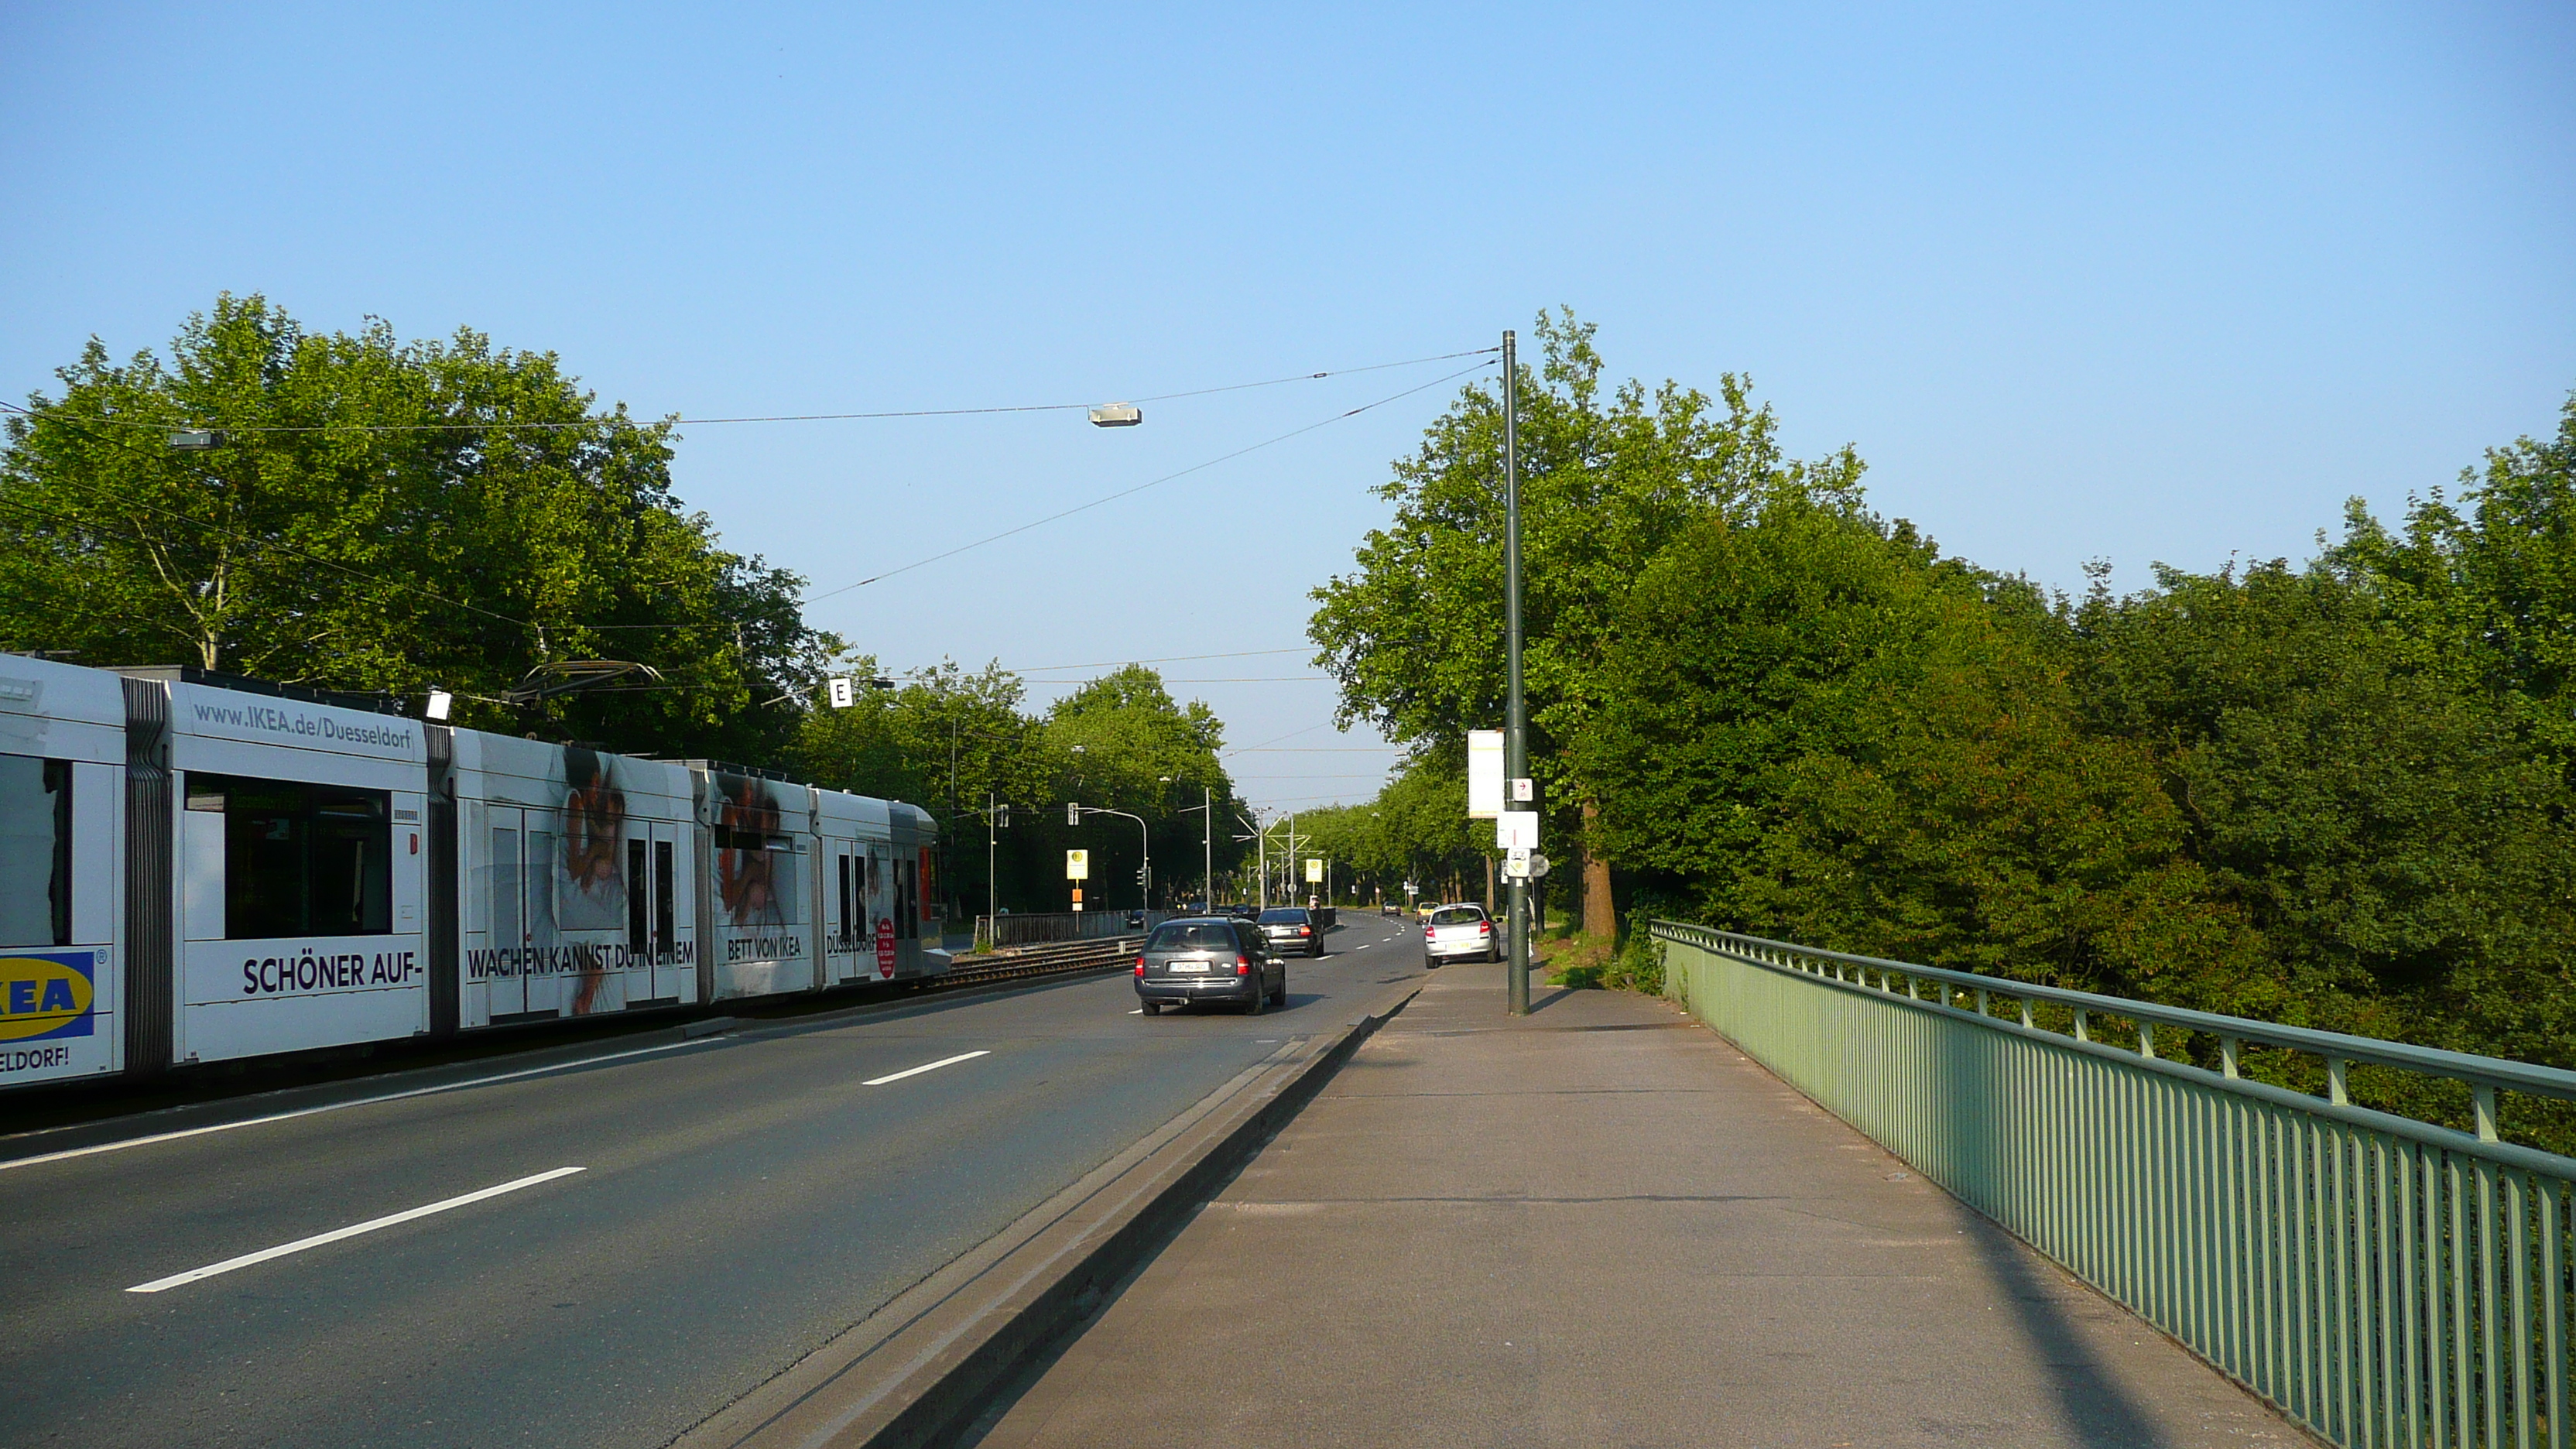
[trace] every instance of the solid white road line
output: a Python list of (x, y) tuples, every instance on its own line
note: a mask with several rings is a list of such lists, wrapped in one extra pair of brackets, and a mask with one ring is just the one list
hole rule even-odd
[(584, 1171), (580, 1166), (568, 1166), (510, 1181), (481, 1190), (294, 1241), (125, 1289), (130, 1293), (157, 1293), (285, 1256), (471, 1204)]
[(343, 1110), (464, 1089), (702, 1044), (702, 1039), (658, 1045), (443, 1084), (412, 1089), (233, 1121), (139, 1137), (0, 1162), (0, 1171), (43, 1164)]
[(866, 1081), (861, 1084), (871, 1086), (884, 1085), (990, 1054), (988, 1050), (977, 1050), (953, 1056), (895, 1073)]

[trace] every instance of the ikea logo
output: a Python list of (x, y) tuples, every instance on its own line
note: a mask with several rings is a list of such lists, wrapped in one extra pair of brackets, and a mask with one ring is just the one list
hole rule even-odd
[(0, 955), (0, 1041), (34, 1040), (92, 1035), (94, 1031), (94, 989), (95, 951)]

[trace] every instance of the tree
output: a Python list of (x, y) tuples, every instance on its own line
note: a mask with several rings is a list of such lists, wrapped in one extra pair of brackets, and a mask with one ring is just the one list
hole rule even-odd
[[(618, 748), (763, 760), (783, 745), (834, 642), (805, 627), (796, 602), (802, 580), (719, 548), (709, 519), (685, 511), (670, 490), (671, 429), (599, 411), (552, 354), (504, 351), (469, 330), (444, 343), (399, 341), (381, 320), (355, 334), (312, 335), (263, 298), (224, 296), (180, 330), (166, 363), (146, 351), (118, 366), (95, 340), (58, 375), (64, 391), (9, 419), (0, 468), (0, 648), (62, 652), (94, 665), (182, 663), (335, 689), (418, 697), (435, 685), (459, 694), (459, 723), (588, 739)], [(550, 662), (606, 657), (656, 665), (664, 681), (513, 706), (499, 700), (531, 670)], [(180, 451), (165, 441), (173, 428), (213, 429), (214, 447)]]
[[(1154, 854), (1163, 861), (1162, 878), (1174, 882), (1194, 879), (1204, 852), (1228, 869), (1243, 853), (1222, 825), (1236, 806), (1231, 781), (1220, 761), (1224, 725), (1202, 701), (1178, 706), (1153, 669), (1131, 664), (1093, 680), (1056, 701), (1045, 718), (1044, 737), (1067, 773), (1067, 797), (1145, 817)], [(1123, 853), (1134, 838), (1115, 820), (1095, 821), (1078, 832), (1079, 842), (1094, 850), (1094, 879), (1129, 880), (1141, 860)], [(1217, 815), (1213, 846), (1196, 815), (1179, 812), (1202, 803), (1202, 790), (1209, 792)]]
[[(965, 912), (980, 912), (987, 893), (982, 814), (988, 794), (1012, 808), (1012, 825), (994, 841), (996, 895), (1012, 909), (1056, 909), (1064, 894), (1063, 849), (1091, 849), (1095, 901), (1125, 903), (1141, 858), (1124, 853), (1139, 840), (1125, 822), (1097, 820), (1068, 826), (1062, 810), (1067, 800), (1120, 809), (1145, 817), (1162, 882), (1188, 881), (1199, 875), (1203, 831), (1194, 811), (1204, 788), (1212, 792), (1219, 824), (1212, 852), (1220, 869), (1229, 868), (1243, 850), (1223, 827), (1235, 805), (1231, 781), (1218, 760), (1223, 725), (1204, 704), (1177, 705), (1151, 668), (1129, 666), (1086, 684), (1037, 717), (1024, 711), (1024, 681), (994, 663), (972, 672), (948, 661), (909, 673), (896, 689), (864, 693), (847, 709), (817, 711), (805, 720), (792, 755), (798, 770), (818, 784), (917, 803), (939, 818), (951, 861), (944, 876)], [(874, 658), (856, 655), (842, 667), (861, 678), (876, 674)]]
[(2457, 507), (2439, 491), (2411, 501), (2402, 532), (2393, 533), (2371, 516), (2359, 498), (2347, 504), (2345, 539), (2320, 560), (2327, 572), (2370, 595), (2376, 608), (2412, 646), (2416, 667), (2468, 671), (2483, 687), (2510, 702), (2522, 728), (2576, 779), (2576, 393), (2561, 408), (2559, 432), (2546, 442), (2527, 437), (2488, 452), (2484, 471), (2464, 470)]
[[(1611, 913), (1607, 860), (1593, 837), (1600, 791), (1560, 745), (1582, 734), (1599, 703), (1598, 663), (1615, 638), (1618, 606), (1630, 585), (1681, 529), (1708, 515), (1737, 515), (1782, 491), (1832, 498), (1854, 491), (1862, 466), (1849, 448), (1812, 466), (1782, 455), (1771, 410), (1753, 405), (1749, 380), (1724, 373), (1717, 398), (1668, 382), (1651, 392), (1633, 380), (1604, 396), (1593, 328), (1564, 312), (1535, 324), (1544, 360), (1520, 385), (1525, 666), (1533, 774), (1546, 783), (1559, 828), (1580, 826), (1587, 847), (1586, 924), (1604, 930)], [(1470, 385), (1378, 492), (1396, 505), (1394, 522), (1369, 534), (1357, 555), (1358, 570), (1319, 587), (1309, 633), (1341, 687), (1341, 720), (1368, 719), (1399, 742), (1455, 743), (1468, 729), (1501, 725), (1505, 692), (1500, 398), (1496, 389)]]

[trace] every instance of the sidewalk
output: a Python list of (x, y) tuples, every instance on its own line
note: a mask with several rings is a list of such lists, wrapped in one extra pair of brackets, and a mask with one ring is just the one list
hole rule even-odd
[(2182, 1446), (2313, 1443), (2257, 1400), (1991, 1226), (1664, 1003), (1621, 993), (1542, 991), (1529, 1018), (1504, 1017), (1498, 966), (1445, 968), (1126, 1290), (981, 1441), (986, 1447), (1139, 1445)]

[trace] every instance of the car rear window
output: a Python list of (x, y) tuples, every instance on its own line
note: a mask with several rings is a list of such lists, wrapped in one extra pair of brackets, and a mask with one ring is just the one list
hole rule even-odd
[(1430, 924), (1436, 926), (1473, 924), (1485, 920), (1484, 912), (1479, 907), (1449, 907), (1436, 910), (1430, 918)]
[(1307, 912), (1302, 908), (1275, 908), (1261, 913), (1258, 920), (1262, 924), (1307, 924)]
[(1149, 938), (1145, 949), (1151, 951), (1235, 951), (1237, 943), (1230, 928), (1218, 923), (1168, 923), (1157, 928)]

